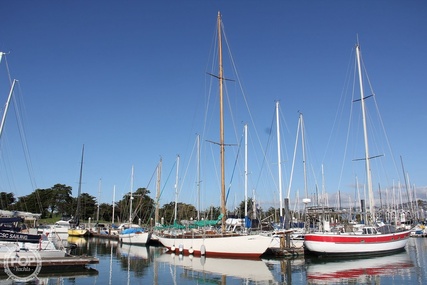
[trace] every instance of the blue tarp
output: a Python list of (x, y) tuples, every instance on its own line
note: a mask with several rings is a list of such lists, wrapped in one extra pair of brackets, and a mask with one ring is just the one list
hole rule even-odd
[(121, 234), (128, 234), (140, 232), (144, 232), (144, 229), (140, 228), (128, 228), (130, 229), (126, 229), (121, 232)]

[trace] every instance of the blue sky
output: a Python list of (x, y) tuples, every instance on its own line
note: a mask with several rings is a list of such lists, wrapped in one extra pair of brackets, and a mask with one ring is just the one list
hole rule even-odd
[[(208, 98), (217, 96), (217, 84), (209, 75), (214, 55), (214, 37), (217, 13), (221, 12), (227, 41), (238, 74), (234, 73), (229, 60), (225, 64), (225, 76), (235, 80), (227, 82), (227, 100), (231, 102), (232, 115), (226, 114), (226, 143), (238, 145), (245, 121), (249, 130), (249, 192), (266, 209), (279, 198), (274, 114), (276, 101), (280, 102), (282, 137), (283, 197), (288, 189), (299, 112), (304, 114), (307, 152), (308, 192), (313, 193), (324, 184), (331, 202), (339, 189), (345, 199), (353, 199), (356, 174), (361, 185), (364, 181), (363, 162), (350, 162), (364, 154), (351, 147), (344, 159), (346, 129), (336, 128), (346, 126), (347, 115), (339, 110), (348, 71), (353, 61), (354, 48), (358, 35), (364, 61), (386, 131), (392, 152), (374, 161), (384, 163), (386, 175), (373, 174), (375, 191), (405, 183), (400, 160), (401, 155), (412, 188), (417, 189), (417, 196), (425, 199), (427, 186), (425, 170), (427, 134), (426, 91), (427, 4), (423, 1), (361, 1), (3, 1), (0, 13), (0, 51), (9, 53), (0, 65), (1, 86), (0, 101), (6, 102), (8, 87), (6, 61), (11, 77), (20, 80), (16, 96), (31, 163), (25, 159), (14, 107), (9, 111), (1, 143), (2, 156), (0, 190), (20, 196), (29, 194), (36, 188), (48, 188), (57, 183), (69, 185), (77, 196), (81, 149), (85, 145), (82, 191), (100, 198), (101, 202), (111, 203), (115, 184), (117, 200), (129, 191), (132, 164), (135, 168), (134, 189), (147, 186), (155, 197), (155, 168), (162, 157), (161, 205), (174, 200), (175, 168), (176, 157), (180, 154), (179, 183), (179, 201), (197, 205), (195, 135), (201, 134), (201, 209), (219, 205), (219, 148), (205, 140), (219, 141), (217, 99), (210, 102)], [(233, 177), (228, 206), (233, 207), (244, 199), (242, 149), (233, 175), (233, 166), (238, 148), (230, 145), (227, 149), (226, 182)], [(297, 157), (290, 198), (305, 196), (300, 153)], [(386, 142), (372, 141), (374, 145), (387, 146)], [(382, 154), (371, 148), (372, 156)]]

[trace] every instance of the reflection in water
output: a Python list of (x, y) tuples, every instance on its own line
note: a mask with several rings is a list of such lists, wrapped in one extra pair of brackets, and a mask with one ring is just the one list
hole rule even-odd
[[(269, 284), (303, 285), (308, 284), (395, 284), (427, 284), (427, 238), (410, 238), (406, 251), (396, 254), (379, 257), (350, 260), (324, 259), (314, 258), (248, 260), (193, 257), (165, 254), (162, 247), (147, 247), (131, 245), (120, 245), (118, 241), (94, 238), (79, 240), (73, 240), (78, 246), (75, 251), (75, 255), (89, 255), (99, 258), (99, 264), (91, 265), (94, 270), (82, 273), (75, 272), (69, 273), (57, 271), (53, 274), (40, 276), (40, 281), (32, 284), (100, 284), (152, 284), (156, 285), (173, 284)], [(11, 280), (6, 280), (8, 276), (0, 276), (0, 284), (16, 284)]]
[(391, 255), (387, 255), (378, 257), (367, 258), (350, 260), (330, 259), (326, 262), (321, 259), (314, 258), (307, 262), (307, 280), (309, 284), (323, 284), (336, 282), (358, 284), (365, 284), (374, 278), (377, 278), (381, 276), (401, 276), (408, 275), (411, 271), (414, 265), (407, 252), (403, 250), (403, 252)]
[[(171, 254), (164, 253), (156, 258), (155, 261), (158, 265), (165, 264), (170, 266), (171, 278), (176, 281), (177, 275), (177, 267), (183, 270), (183, 274), (180, 276), (190, 280), (198, 280), (202, 278), (205, 282), (210, 278), (218, 278), (214, 276), (219, 274), (224, 282), (227, 277), (237, 279), (259, 283), (260, 282), (268, 284), (274, 280), (273, 274), (272, 274), (263, 260), (252, 260), (232, 259), (216, 258), (196, 257)], [(220, 284), (224, 284), (222, 281)]]

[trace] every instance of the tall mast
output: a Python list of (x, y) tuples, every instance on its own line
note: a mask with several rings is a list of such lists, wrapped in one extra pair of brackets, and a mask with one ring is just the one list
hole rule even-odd
[(131, 225), (133, 220), (132, 217), (132, 203), (133, 198), (132, 194), (133, 188), (134, 170), (134, 166), (132, 165), (131, 173), (131, 177), (130, 194), (130, 204), (129, 209), (130, 207), (129, 212), (129, 222)]
[(226, 204), (225, 206), (225, 168), (224, 163), (225, 165), (224, 150), (225, 152), (224, 145), (224, 125), (223, 102), (223, 74), (222, 51), (222, 45), (221, 16), (219, 11), (218, 14), (217, 20), (218, 40), (218, 45), (219, 67), (219, 72), (218, 76), (219, 80), (219, 86), (220, 108), (220, 152), (221, 174), (221, 212), (223, 216), (222, 219), (222, 232), (226, 231), (225, 230)]
[(279, 188), (279, 202), (280, 222), (282, 223), (283, 216), (283, 212), (282, 183), (282, 178), (281, 159), (281, 150), (280, 139), (279, 110), (279, 103), (280, 102), (276, 101), (276, 112), (277, 140), (277, 146), (278, 164), (278, 168)]
[(102, 180), (100, 177), (98, 187), (98, 201), (97, 205), (98, 203), (97, 208), (97, 222), (99, 222), (99, 218), (100, 206), (100, 200), (101, 188)]
[[(7, 101), (5, 107), (1, 123), (0, 128), (0, 138), (2, 134), (5, 122), (7, 113), (10, 103), (11, 98), (13, 93), (15, 84), (17, 80), (15, 79), (14, 79), (11, 86)], [(0, 57), (2, 54), (4, 53), (0, 53)], [(1, 56), (0, 59), (1, 61)]]
[(81, 162), (79, 179), (78, 196), (76, 213), (75, 224), (76, 228), (79, 224), (79, 216), (81, 205), (81, 194), (82, 176), (83, 165), (84, 153), (84, 143), (82, 149)]
[(361, 101), (362, 111), (363, 129), (364, 133), (365, 155), (365, 164), (369, 199), (371, 217), (374, 221), (375, 217), (375, 204), (373, 192), (371, 173), (370, 163), (369, 150), (368, 142), (367, 127), (366, 120), (365, 99), (363, 85), (361, 66), (360, 55), (360, 48), (358, 43), (356, 46), (356, 50), (358, 70), (360, 90)]
[(160, 191), (161, 190), (160, 188), (162, 163), (162, 159), (161, 157), (157, 168), (157, 180), (156, 195), (156, 199), (155, 218), (155, 224), (156, 226), (159, 222), (159, 209)]
[(114, 184), (113, 191), (113, 197), (112, 206), (113, 204), (112, 213), (112, 226), (114, 223), (115, 207), (115, 195), (116, 187)]
[(247, 227), (248, 223), (247, 224), (248, 214), (248, 171), (248, 163), (247, 158), (248, 152), (247, 133), (247, 124), (244, 125), (245, 146), (245, 158), (244, 167), (245, 167), (244, 171), (245, 175), (244, 179), (245, 195), (245, 227)]
[(300, 113), (301, 132), (302, 149), (303, 161), (304, 179), (304, 192), (306, 200), (308, 198), (307, 181), (306, 161), (306, 156), (305, 139), (305, 135), (303, 115), (304, 114)]
[(197, 138), (197, 151), (198, 156), (197, 161), (197, 176), (198, 174), (197, 182), (197, 186), (198, 202), (197, 216), (197, 220), (200, 220), (200, 207), (201, 209), (200, 200), (200, 136), (198, 133)]
[(179, 169), (179, 165), (180, 157), (178, 154), (177, 158), (176, 173), (175, 190), (175, 206), (174, 213), (175, 211), (174, 217), (174, 221), (177, 221), (177, 213), (178, 195), (178, 183), (179, 175), (178, 177)]

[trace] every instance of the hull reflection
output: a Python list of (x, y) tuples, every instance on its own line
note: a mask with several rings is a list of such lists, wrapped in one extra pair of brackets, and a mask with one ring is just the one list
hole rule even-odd
[(369, 278), (373, 276), (391, 276), (400, 275), (406, 271), (409, 271), (414, 265), (406, 251), (396, 254), (378, 257), (352, 260), (345, 260), (335, 259), (334, 261), (326, 262), (320, 260), (322, 259), (314, 259), (307, 265), (307, 280), (309, 284), (323, 284), (337, 282), (349, 282), (362, 283), (368, 281)]
[(266, 283), (274, 280), (274, 276), (268, 268), (265, 262), (261, 260), (253, 260), (231, 259), (219, 258), (197, 257), (178, 255), (165, 253), (155, 258), (156, 263), (165, 263), (174, 266), (178, 266), (188, 271), (189, 270), (204, 273), (218, 274), (224, 277), (228, 277), (237, 278), (245, 280)]

